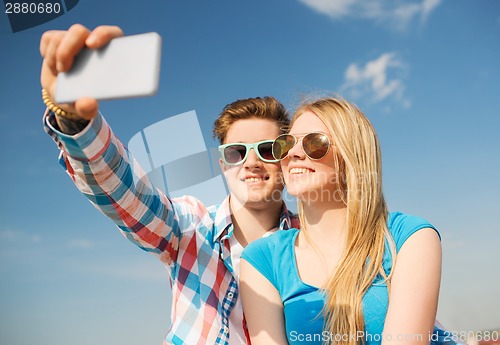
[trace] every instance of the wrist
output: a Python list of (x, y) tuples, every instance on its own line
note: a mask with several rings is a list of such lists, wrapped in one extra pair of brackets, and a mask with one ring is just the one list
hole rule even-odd
[(55, 103), (54, 103), (50, 97), (49, 93), (44, 89), (42, 89), (42, 98), (47, 108), (57, 116), (57, 118), (61, 118), (61, 117), (68, 120), (80, 122), (83, 121), (87, 121), (75, 113), (69, 112), (66, 111), (61, 108)]
[(55, 116), (55, 121), (59, 130), (63, 133), (69, 135), (75, 135), (79, 133), (84, 130), (87, 126), (89, 124), (90, 120), (81, 119), (79, 120), (71, 120), (65, 117), (56, 114), (56, 113), (52, 112)]

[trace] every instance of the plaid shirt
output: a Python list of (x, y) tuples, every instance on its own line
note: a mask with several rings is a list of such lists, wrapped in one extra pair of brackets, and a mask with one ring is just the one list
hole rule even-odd
[[(187, 196), (171, 200), (151, 185), (146, 174), (134, 159), (129, 160), (128, 151), (112, 132), (103, 117), (99, 115), (81, 132), (73, 136), (66, 135), (57, 130), (54, 115), (48, 111), (43, 118), (45, 130), (56, 142), (61, 151), (60, 161), (78, 188), (91, 202), (98, 209), (117, 224), (121, 233), (140, 248), (157, 256), (168, 268), (172, 285), (172, 297), (171, 325), (163, 344), (229, 344), (242, 343), (250, 343), (244, 320), (242, 325), (231, 325), (229, 319), (230, 313), (243, 313), (243, 309), (234, 307), (239, 296), (237, 282), (234, 276), (229, 241), (233, 233), (233, 227), (228, 197), (218, 206), (207, 207), (194, 197)], [(298, 227), (298, 219), (286, 209), (284, 204), (281, 215), (279, 229)]]

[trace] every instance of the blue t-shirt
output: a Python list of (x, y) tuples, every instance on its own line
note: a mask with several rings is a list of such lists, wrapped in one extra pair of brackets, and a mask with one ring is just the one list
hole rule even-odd
[[(305, 283), (300, 279), (296, 264), (294, 246), (299, 230), (291, 229), (287, 231), (280, 231), (266, 238), (258, 239), (247, 246), (241, 257), (253, 266), (271, 282), (280, 294), (284, 308), (286, 332), (289, 344), (321, 344), (326, 340), (336, 336), (323, 331), (324, 318), (322, 312), (325, 296), (321, 290), (314, 286)], [(380, 277), (375, 280), (362, 299), (365, 328), (363, 335), (367, 345), (380, 343), (388, 305), (388, 291), (386, 283)], [(388, 215), (388, 227), (393, 238), (398, 252), (406, 240), (415, 232), (424, 228), (435, 228), (424, 219), (395, 212)], [(436, 328), (430, 344), (442, 344), (448, 342), (450, 334)], [(383, 266), (386, 273), (390, 273), (392, 266), (392, 258), (391, 251), (386, 247), (383, 260)]]

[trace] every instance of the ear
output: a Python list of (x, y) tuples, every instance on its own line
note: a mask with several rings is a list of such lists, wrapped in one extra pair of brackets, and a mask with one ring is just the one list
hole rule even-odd
[(222, 158), (219, 158), (219, 162), (220, 168), (223, 173), (225, 173), (225, 172), (228, 168), (228, 166), (223, 162)]

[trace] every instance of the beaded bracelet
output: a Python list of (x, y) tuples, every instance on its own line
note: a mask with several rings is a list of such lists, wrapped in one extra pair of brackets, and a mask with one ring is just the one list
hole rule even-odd
[(79, 121), (83, 120), (83, 118), (74, 113), (67, 112), (60, 108), (60, 107), (53, 103), (48, 93), (45, 89), (42, 89), (42, 98), (44, 102), (48, 109), (55, 113), (55, 114), (73, 121)]

